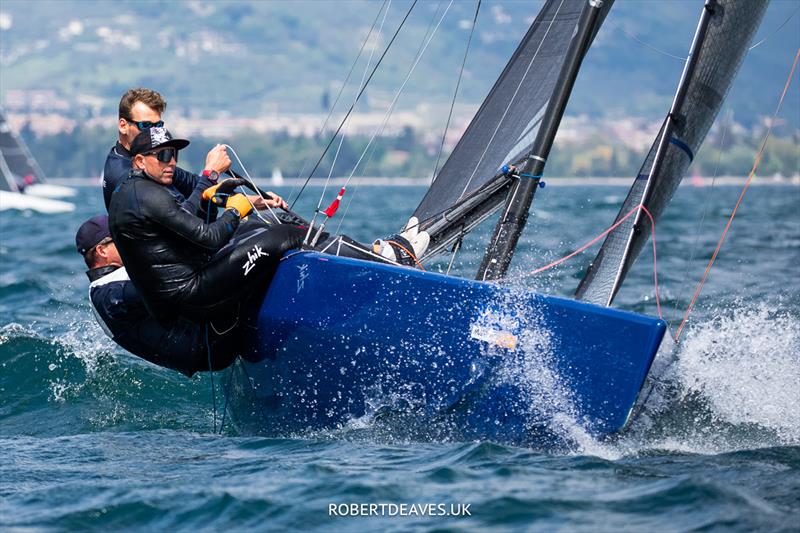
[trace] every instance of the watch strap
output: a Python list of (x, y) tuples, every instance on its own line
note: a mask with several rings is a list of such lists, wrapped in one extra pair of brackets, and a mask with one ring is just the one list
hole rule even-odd
[(211, 170), (203, 170), (202, 175), (202, 176), (207, 178), (208, 179), (213, 183), (217, 182), (219, 178), (219, 174), (217, 171)]

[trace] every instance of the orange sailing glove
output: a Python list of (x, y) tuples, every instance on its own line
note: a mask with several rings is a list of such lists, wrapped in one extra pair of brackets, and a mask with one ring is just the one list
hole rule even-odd
[(252, 206), (245, 195), (240, 193), (229, 197), (227, 200), (225, 207), (227, 211), (227, 209), (235, 209), (238, 213), (240, 218), (243, 218), (249, 214), (252, 209)]
[(233, 178), (227, 178), (212, 186), (204, 190), (201, 198), (206, 201), (210, 199), (215, 199), (215, 203), (219, 204), (223, 203), (215, 198), (218, 195), (228, 195), (232, 194), (235, 188), (244, 185), (244, 180)]

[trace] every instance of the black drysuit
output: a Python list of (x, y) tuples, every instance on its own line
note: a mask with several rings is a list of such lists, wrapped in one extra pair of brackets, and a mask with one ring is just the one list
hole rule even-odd
[(207, 206), (200, 206), (193, 212), (191, 202), (179, 203), (166, 187), (151, 180), (140, 171), (132, 171), (130, 175), (113, 193), (109, 209), (109, 224), (111, 233), (130, 278), (140, 291), (149, 310), (161, 323), (170, 324), (178, 315), (200, 322), (210, 321), (216, 313), (230, 314), (245, 296), (254, 296), (265, 289), (274, 272), (283, 253), (290, 249), (300, 247), (304, 236), (304, 228), (286, 223), (251, 231), (231, 241), (241, 221), (233, 210), (227, 210), (213, 222), (207, 223), (200, 217)]

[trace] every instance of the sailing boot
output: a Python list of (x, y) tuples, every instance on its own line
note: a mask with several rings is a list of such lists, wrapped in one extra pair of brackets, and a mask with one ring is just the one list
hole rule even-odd
[(373, 251), (383, 257), (407, 266), (418, 266), (418, 260), (425, 252), (430, 242), (430, 235), (425, 231), (419, 231), (419, 221), (415, 216), (411, 218), (400, 233), (392, 236), (385, 240), (378, 239), (373, 244)]

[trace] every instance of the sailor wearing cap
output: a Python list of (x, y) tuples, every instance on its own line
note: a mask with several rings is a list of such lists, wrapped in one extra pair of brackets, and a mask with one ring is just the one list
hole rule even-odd
[[(237, 310), (241, 299), (265, 288), (283, 252), (301, 245), (305, 230), (295, 225), (283, 224), (255, 230), (218, 254), (231, 241), (242, 219), (251, 212), (252, 206), (245, 194), (233, 194), (228, 197), (224, 211), (214, 222), (206, 222), (205, 215), (209, 203), (198, 190), (181, 205), (168, 190), (181, 149), (189, 144), (189, 140), (174, 138), (166, 129), (155, 127), (143, 130), (131, 144), (133, 170), (125, 181), (114, 191), (109, 208), (109, 223), (111, 232), (131, 279), (140, 291), (149, 310), (163, 325), (171, 324), (178, 316), (187, 317), (199, 323), (206, 322), (212, 310)], [(208, 154), (216, 168), (227, 169), (231, 162), (222, 146)], [(205, 186), (219, 192), (231, 193), (239, 181), (225, 180), (215, 186), (207, 179)], [(252, 257), (250, 268), (243, 267)]]
[[(209, 369), (208, 354), (203, 328), (186, 320), (177, 320), (168, 328), (162, 326), (147, 310), (139, 292), (130, 280), (110, 233), (107, 215), (93, 217), (83, 223), (77, 231), (75, 239), (77, 251), (84, 259), (88, 268), (87, 275), (90, 280), (89, 299), (96, 319), (106, 335), (127, 351), (157, 365), (176, 370), (190, 376), (195, 372)], [(236, 357), (238, 336), (232, 333), (224, 336), (217, 335), (212, 331), (207, 339), (211, 344), (211, 367), (215, 370), (229, 366)]]

